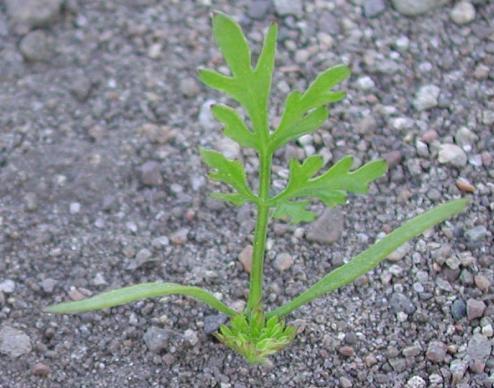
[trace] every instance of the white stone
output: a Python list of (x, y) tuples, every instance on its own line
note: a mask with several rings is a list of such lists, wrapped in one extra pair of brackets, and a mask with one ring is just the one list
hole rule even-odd
[(421, 111), (433, 108), (438, 105), (438, 100), (440, 92), (440, 88), (435, 85), (424, 85), (419, 89), (413, 102), (413, 104), (416, 110)]
[(461, 1), (455, 5), (450, 14), (451, 19), (457, 24), (460, 25), (468, 24), (474, 20), (476, 15), (474, 6), (470, 2), (466, 1)]
[(439, 162), (444, 164), (448, 163), (453, 165), (459, 167), (465, 166), (467, 162), (467, 157), (465, 152), (459, 146), (452, 144), (442, 144), (439, 149), (438, 158)]

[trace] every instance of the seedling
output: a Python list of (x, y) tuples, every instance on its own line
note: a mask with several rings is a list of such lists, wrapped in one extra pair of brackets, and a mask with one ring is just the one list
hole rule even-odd
[(370, 183), (383, 176), (388, 169), (384, 160), (374, 160), (352, 171), (353, 158), (347, 155), (326, 171), (320, 172), (324, 164), (322, 156), (311, 155), (301, 163), (294, 160), (290, 161), (288, 183), (282, 191), (273, 194), (271, 183), (271, 166), (274, 152), (299, 137), (313, 132), (325, 122), (329, 114), (327, 106), (344, 98), (345, 92), (331, 90), (350, 75), (350, 70), (344, 65), (332, 67), (320, 73), (304, 92), (292, 91), (286, 99), (279, 124), (272, 130), (268, 114), (268, 108), (277, 37), (277, 27), (274, 23), (269, 28), (255, 66), (253, 67), (248, 43), (239, 25), (224, 14), (216, 13), (213, 17), (213, 34), (230, 70), (230, 76), (208, 69), (199, 70), (199, 79), (208, 86), (226, 94), (244, 108), (248, 122), (232, 107), (220, 104), (211, 107), (213, 114), (224, 126), (224, 134), (245, 148), (255, 149), (259, 160), (259, 183), (256, 192), (251, 188), (242, 162), (228, 159), (220, 153), (209, 149), (201, 149), (200, 153), (206, 165), (211, 169), (210, 179), (230, 186), (231, 191), (212, 194), (216, 198), (238, 206), (250, 203), (257, 209), (248, 300), (244, 311), (240, 313), (229, 307), (206, 290), (196, 287), (171, 283), (151, 282), (106, 292), (81, 301), (62, 303), (48, 307), (45, 311), (55, 313), (79, 313), (112, 307), (147, 298), (169, 295), (183, 295), (195, 298), (229, 317), (229, 324), (221, 326), (216, 336), (223, 343), (242, 355), (251, 363), (264, 363), (268, 356), (286, 347), (295, 338), (296, 328), (285, 324), (284, 318), (299, 307), (350, 283), (374, 268), (399, 246), (437, 224), (461, 212), (468, 203), (465, 199), (452, 200), (413, 218), (340, 267), (336, 268), (292, 300), (268, 312), (263, 305), (263, 271), (268, 222), (271, 217), (284, 219), (294, 223), (313, 221), (315, 214), (308, 209), (312, 200), (319, 200), (328, 208), (346, 203), (348, 193), (366, 193)]

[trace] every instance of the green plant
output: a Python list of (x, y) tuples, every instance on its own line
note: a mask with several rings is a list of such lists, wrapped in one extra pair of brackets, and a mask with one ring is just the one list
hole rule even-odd
[(334, 270), (289, 302), (266, 313), (262, 302), (264, 257), (269, 217), (284, 218), (294, 223), (312, 221), (315, 216), (308, 208), (311, 200), (319, 200), (329, 208), (346, 202), (348, 193), (367, 193), (369, 183), (386, 174), (387, 166), (383, 160), (372, 161), (351, 172), (353, 160), (347, 155), (326, 171), (318, 174), (324, 164), (320, 155), (310, 156), (302, 163), (292, 160), (289, 165), (290, 175), (285, 189), (276, 194), (271, 194), (271, 165), (274, 152), (289, 142), (316, 130), (329, 116), (327, 105), (342, 99), (346, 93), (331, 90), (350, 75), (349, 69), (343, 65), (330, 68), (318, 75), (305, 92), (293, 91), (286, 99), (280, 123), (273, 131), (269, 128), (268, 107), (278, 28), (274, 24), (268, 30), (256, 66), (252, 68), (250, 49), (239, 25), (224, 14), (216, 13), (213, 18), (214, 36), (232, 75), (226, 75), (207, 69), (200, 70), (199, 77), (203, 83), (226, 94), (235, 100), (245, 109), (250, 125), (231, 107), (219, 104), (212, 107), (213, 114), (224, 126), (224, 133), (243, 147), (255, 149), (259, 159), (259, 183), (257, 193), (251, 189), (243, 165), (238, 161), (228, 159), (216, 151), (201, 149), (202, 158), (211, 170), (210, 179), (229, 185), (234, 191), (227, 193), (214, 193), (214, 197), (238, 206), (247, 203), (253, 204), (257, 210), (248, 301), (245, 310), (239, 314), (208, 292), (200, 288), (162, 282), (146, 283), (111, 291), (80, 301), (63, 303), (48, 307), (46, 311), (54, 313), (76, 313), (107, 308), (146, 298), (175, 294), (190, 296), (229, 316), (230, 323), (221, 327), (217, 336), (222, 342), (242, 355), (251, 363), (263, 363), (267, 357), (288, 345), (295, 337), (295, 328), (284, 324), (283, 317), (312, 300), (346, 285), (375, 267), (399, 246), (430, 228), (463, 210), (467, 203), (464, 199), (450, 201), (424, 213), (407, 222), (343, 265)]

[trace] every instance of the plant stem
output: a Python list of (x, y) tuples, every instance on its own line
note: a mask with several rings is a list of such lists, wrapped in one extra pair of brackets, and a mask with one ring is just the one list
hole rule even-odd
[(267, 203), (269, 199), (269, 191), (271, 180), (271, 173), (272, 153), (268, 151), (259, 153), (260, 166), (259, 185), (259, 201), (257, 205), (257, 218), (254, 237), (252, 264), (250, 279), (249, 296), (247, 306), (247, 311), (252, 312), (262, 306), (262, 290), (263, 278), (264, 258), (267, 234), (267, 230), (269, 214), (269, 206)]

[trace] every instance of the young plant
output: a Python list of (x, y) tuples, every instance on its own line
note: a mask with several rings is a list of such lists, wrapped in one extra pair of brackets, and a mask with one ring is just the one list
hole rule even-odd
[(329, 114), (327, 106), (344, 98), (345, 92), (331, 90), (350, 75), (350, 70), (344, 65), (332, 67), (320, 73), (304, 92), (294, 91), (287, 96), (280, 122), (274, 129), (270, 127), (268, 108), (278, 29), (274, 23), (268, 30), (255, 66), (252, 65), (251, 54), (247, 41), (239, 25), (224, 14), (216, 13), (213, 17), (213, 34), (231, 73), (227, 75), (211, 70), (203, 69), (199, 71), (199, 79), (208, 86), (225, 93), (244, 108), (250, 125), (230, 106), (219, 104), (212, 107), (213, 114), (224, 126), (224, 134), (245, 148), (254, 148), (259, 160), (259, 177), (258, 190), (254, 191), (249, 184), (244, 167), (239, 161), (227, 159), (220, 152), (202, 148), (200, 152), (206, 165), (211, 169), (210, 178), (231, 187), (231, 192), (213, 193), (214, 197), (237, 206), (250, 203), (257, 209), (248, 300), (244, 311), (240, 313), (229, 307), (207, 291), (200, 288), (171, 283), (156, 282), (140, 284), (111, 291), (80, 301), (63, 303), (48, 307), (45, 311), (55, 313), (77, 313), (103, 309), (147, 298), (169, 295), (183, 295), (193, 297), (231, 318), (229, 324), (221, 326), (216, 336), (226, 345), (242, 355), (251, 363), (263, 363), (268, 356), (286, 347), (295, 338), (296, 328), (284, 324), (284, 317), (303, 305), (346, 285), (374, 268), (399, 246), (437, 224), (461, 212), (468, 202), (464, 199), (453, 200), (427, 211), (407, 222), (343, 265), (335, 269), (290, 301), (270, 311), (265, 311), (263, 304), (263, 272), (268, 223), (270, 217), (281, 218), (295, 223), (312, 221), (316, 216), (308, 208), (312, 200), (320, 200), (327, 208), (346, 203), (348, 193), (366, 193), (370, 183), (387, 173), (387, 164), (382, 160), (372, 161), (355, 170), (351, 170), (353, 162), (351, 155), (344, 157), (326, 171), (320, 172), (324, 164), (322, 157), (318, 155), (310, 156), (301, 163), (290, 160), (288, 184), (281, 192), (272, 194), (271, 179), (271, 165), (275, 151), (301, 136), (313, 132), (325, 122)]

